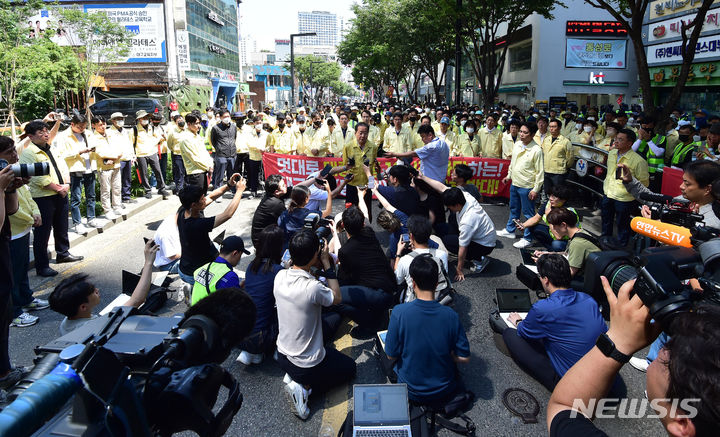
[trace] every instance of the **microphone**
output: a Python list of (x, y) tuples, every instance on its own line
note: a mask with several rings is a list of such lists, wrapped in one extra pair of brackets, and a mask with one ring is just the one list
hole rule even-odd
[(691, 239), (692, 235), (689, 229), (683, 227), (661, 222), (657, 220), (647, 219), (643, 217), (634, 217), (631, 222), (631, 229), (637, 233), (651, 238), (662, 243), (673, 246), (679, 246), (688, 248), (692, 247)]
[(665, 204), (670, 204), (674, 203), (683, 205), (684, 206), (689, 205), (689, 200), (685, 199), (677, 199), (671, 196), (667, 195), (660, 194), (647, 192), (644, 192), (639, 195), (639, 199), (651, 202)]

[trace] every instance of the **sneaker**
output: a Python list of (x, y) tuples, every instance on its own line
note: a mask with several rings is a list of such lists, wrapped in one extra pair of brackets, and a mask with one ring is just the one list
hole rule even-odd
[(490, 258), (486, 256), (484, 256), (481, 261), (473, 260), (472, 259), (473, 266), (470, 267), (470, 271), (476, 273), (481, 273), (487, 266), (490, 262)]
[(112, 211), (108, 211), (102, 216), (107, 220), (114, 220), (118, 218), (118, 216)]
[(24, 311), (21, 315), (13, 319), (10, 324), (11, 327), (26, 327), (31, 326), (37, 323), (39, 319), (39, 317), (30, 314)]
[(146, 199), (150, 199), (152, 198), (152, 194), (151, 191), (147, 191), (149, 192), (146, 192), (144, 196)]
[(284, 384), (290, 384), (292, 381), (291, 377), (286, 373), (284, 376), (283, 381)]
[(508, 232), (504, 227), (502, 230), (498, 231), (496, 231), (497, 236), (514, 239), (516, 236), (514, 232)]
[(45, 309), (49, 307), (49, 303), (48, 300), (46, 300), (38, 298), (34, 298), (32, 302), (29, 304), (25, 306), (23, 306), (23, 310), (28, 311), (36, 311)]
[(308, 405), (308, 400), (310, 392), (301, 385), (296, 382), (291, 380), (290, 383), (286, 384), (284, 388), (294, 414), (303, 420), (307, 419), (310, 413)]
[(513, 247), (521, 249), (529, 246), (533, 243), (532, 242), (524, 238), (521, 238), (519, 241), (514, 243), (513, 246)]
[(192, 291), (192, 286), (188, 284), (184, 284), (182, 290), (181, 289), (183, 303), (184, 301), (187, 306), (190, 306), (191, 295)]
[(87, 222), (87, 226), (89, 227), (98, 228), (96, 227), (101, 227), (94, 218), (92, 219), (88, 219)]
[(89, 231), (90, 230), (81, 223), (77, 223), (79, 224), (74, 224), (71, 230), (76, 233), (78, 234), (82, 234), (83, 235), (88, 233)]
[(29, 373), (29, 369), (22, 366), (12, 368), (9, 372), (5, 377), (0, 378), (0, 389), (6, 390), (12, 387), (20, 381), (24, 377)]
[(124, 215), (125, 211), (124, 207), (122, 208), (120, 208), (113, 210), (113, 215), (114, 213), (117, 217), (115, 218), (120, 218)]
[(646, 372), (649, 365), (649, 364), (645, 358), (632, 357), (629, 362), (631, 366), (637, 370), (642, 372)]
[(263, 354), (253, 354), (246, 351), (242, 350), (237, 358), (237, 361), (243, 364), (248, 366), (252, 364), (260, 364), (263, 359)]

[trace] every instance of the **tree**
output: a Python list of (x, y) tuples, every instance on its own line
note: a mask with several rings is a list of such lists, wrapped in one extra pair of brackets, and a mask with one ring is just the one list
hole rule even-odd
[(346, 83), (339, 80), (335, 80), (330, 86), (334, 94), (339, 97), (344, 96), (351, 97), (357, 95), (357, 91), (353, 87)]
[(506, 0), (463, 0), (462, 5), (459, 9), (455, 0), (441, 0), (446, 15), (460, 20), (460, 31), (466, 42), (463, 48), (465, 54), (470, 61), (474, 73), (480, 83), (484, 106), (486, 110), (493, 104), (498, 93), (508, 49), (508, 43), (498, 49), (497, 40), (504, 35), (510, 36), (520, 28), (528, 17), (534, 14), (538, 14), (548, 19), (552, 19), (551, 12), (557, 6), (565, 7), (561, 2), (554, 0), (538, 0), (528, 1)]
[[(323, 90), (331, 86), (334, 82), (339, 81), (341, 73), (341, 67), (335, 62), (326, 61), (319, 57), (314, 55), (308, 55), (295, 58), (295, 70), (296, 76), (301, 85), (309, 85), (311, 89), (314, 87), (318, 90), (315, 96), (316, 103), (321, 100), (324, 94)], [(289, 63), (284, 67), (289, 70)]]
[(70, 44), (75, 50), (81, 62), (79, 74), (83, 81), (86, 93), (85, 103), (87, 112), (89, 113), (89, 103), (93, 95), (95, 79), (103, 74), (115, 63), (129, 55), (131, 45), (132, 35), (125, 27), (111, 20), (104, 11), (94, 11), (89, 13), (77, 8), (56, 8), (55, 12), (62, 20), (65, 27), (69, 30), (66, 34)]
[[(643, 22), (650, 0), (584, 0), (591, 6), (608, 11), (627, 31), (634, 49), (643, 101), (644, 110), (649, 113), (657, 112), (652, 93), (649, 69), (642, 36), (643, 30)], [(702, 0), (702, 4), (697, 10), (695, 19), (689, 23), (683, 22), (681, 31), (682, 39), (682, 52), (683, 61), (677, 81), (662, 111), (662, 118), (666, 118), (675, 107), (678, 102), (691, 70), (695, 55), (695, 50), (707, 12), (713, 3), (713, 0)]]

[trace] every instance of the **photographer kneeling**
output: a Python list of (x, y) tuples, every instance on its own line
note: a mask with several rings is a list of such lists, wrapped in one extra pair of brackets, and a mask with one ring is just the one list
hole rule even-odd
[[(646, 378), (647, 399), (661, 417), (661, 421), (668, 434), (674, 436), (715, 436), (720, 428), (720, 415), (717, 410), (720, 403), (720, 369), (717, 365), (717, 358), (720, 354), (720, 308), (711, 302), (694, 306), (693, 310), (675, 315), (669, 328), (673, 335), (661, 351), (658, 358), (649, 366)], [(627, 281), (615, 295), (606, 278), (602, 277), (603, 286), (610, 308), (610, 330), (598, 338), (596, 345), (566, 373), (556, 386), (547, 407), (547, 425), (551, 437), (577, 436), (607, 436), (589, 420), (595, 411), (578, 412), (577, 405), (591, 405), (593, 401), (604, 397), (623, 364), (634, 354), (652, 342), (660, 331), (659, 323), (651, 323), (651, 313), (641, 300), (639, 294), (632, 293), (636, 280)]]
[(575, 291), (570, 286), (571, 279), (569, 263), (560, 253), (543, 254), (536, 263), (543, 288), (549, 297), (535, 303), (524, 320), (516, 313), (511, 313), (508, 319), (517, 329), (508, 328), (504, 330), (502, 336), (512, 358), (520, 368), (551, 391), (563, 375), (592, 348), (598, 336), (608, 330), (594, 299), (587, 294)]

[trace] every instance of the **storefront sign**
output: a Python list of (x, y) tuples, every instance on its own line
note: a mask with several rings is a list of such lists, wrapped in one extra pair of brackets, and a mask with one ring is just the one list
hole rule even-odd
[(590, 73), (589, 82), (591, 84), (604, 84), (604, 80), (605, 76), (602, 72), (595, 73), (591, 71)]
[[(682, 41), (673, 42), (649, 46), (646, 48), (648, 65), (656, 65), (664, 63), (681, 63), (683, 58), (682, 53)], [(695, 60), (699, 60), (704, 59), (720, 57), (720, 35), (716, 35), (699, 38), (695, 50)]]
[[(702, 4), (703, 0), (659, 0), (651, 2), (650, 7), (650, 20), (681, 12), (690, 11), (697, 8)], [(712, 4), (720, 3), (720, 1), (717, 1)]]
[(188, 32), (184, 30), (177, 30), (176, 33), (176, 38), (177, 56), (178, 68), (181, 73), (190, 70), (189, 38)]
[(207, 17), (209, 20), (221, 26), (224, 26), (225, 24), (224, 22), (217, 13), (213, 11), (209, 11)]
[[(720, 62), (693, 63), (685, 86), (699, 86), (716, 85), (720, 84)], [(676, 84), (680, 74), (681, 65), (670, 65), (672, 66), (654, 67), (649, 69), (651, 80), (653, 86), (666, 86), (670, 87)]]
[(566, 21), (566, 36), (596, 36), (611, 37), (616, 36), (623, 37), (627, 36), (627, 30), (623, 28), (621, 23), (616, 21)]
[(626, 51), (627, 41), (623, 40), (579, 39), (568, 38), (566, 42), (566, 67), (591, 68), (596, 68), (621, 69), (625, 68)]
[[(657, 42), (664, 41), (675, 38), (681, 38), (682, 23), (690, 24), (695, 19), (696, 15), (692, 14), (682, 17), (678, 17), (650, 24), (648, 30), (648, 42)], [(709, 10), (703, 24), (701, 34), (707, 34), (707, 33), (720, 30), (720, 8)], [(692, 27), (685, 33), (689, 37), (692, 30)]]
[(223, 56), (227, 54), (227, 51), (223, 48), (214, 44), (210, 43), (208, 43), (208, 50), (214, 53), (218, 54), (223, 55)]
[[(457, 164), (465, 164), (473, 170), (473, 177), (467, 182), (476, 186), (481, 194), (491, 197), (509, 197), (510, 183), (503, 183), (503, 179), (507, 176), (510, 160), (468, 157), (454, 157), (449, 159), (447, 183), (451, 182), (449, 175)], [(327, 164), (336, 166), (343, 160), (339, 158), (329, 158), (309, 157), (297, 155), (287, 155), (264, 153), (263, 158), (264, 175), (279, 174), (284, 177), (288, 185), (293, 185), (306, 180), (311, 173), (319, 171)], [(377, 159), (383, 170), (396, 163), (397, 159)], [(417, 168), (421, 165), (416, 157), (412, 165)], [(346, 173), (342, 173), (335, 176), (340, 180)]]

